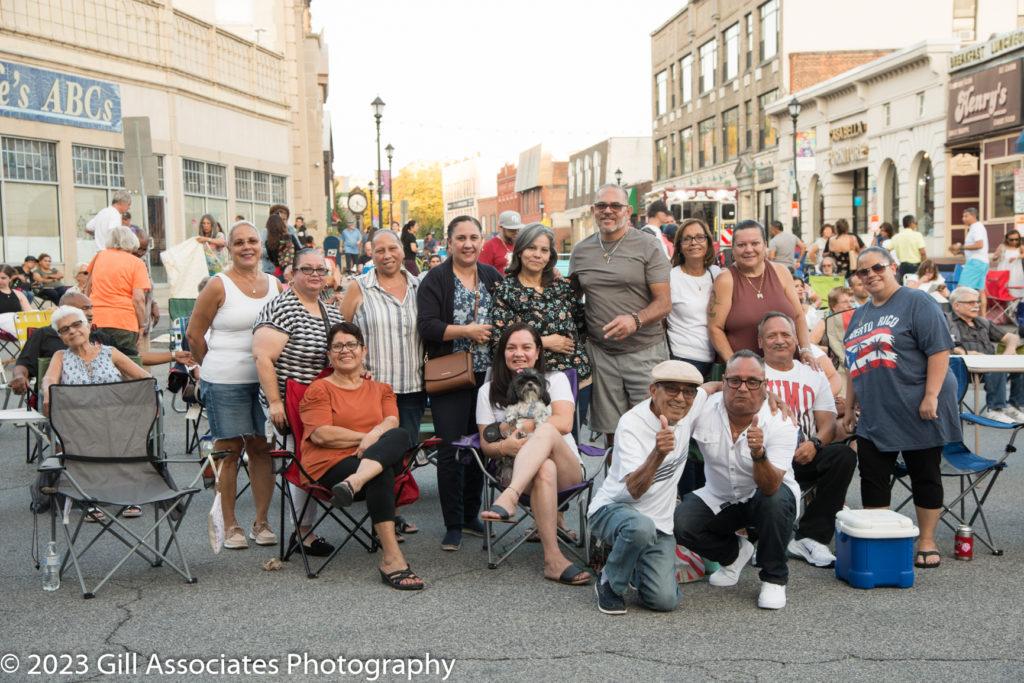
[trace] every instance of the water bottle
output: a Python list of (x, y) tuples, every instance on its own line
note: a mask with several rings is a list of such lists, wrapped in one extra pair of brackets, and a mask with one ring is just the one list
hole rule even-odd
[(43, 561), (43, 587), (44, 591), (57, 591), (60, 587), (60, 556), (57, 551), (56, 541), (50, 541), (47, 545), (47, 549)]

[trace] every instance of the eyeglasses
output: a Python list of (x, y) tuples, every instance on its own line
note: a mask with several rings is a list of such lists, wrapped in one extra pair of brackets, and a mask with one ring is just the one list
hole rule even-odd
[(361, 343), (354, 341), (351, 342), (339, 343), (330, 346), (330, 351), (337, 354), (344, 352), (356, 352), (362, 345)]
[(605, 202), (598, 202), (593, 204), (593, 208), (598, 211), (604, 211), (608, 209), (618, 212), (628, 207), (629, 205), (616, 202), (609, 203)]
[(73, 330), (78, 330), (84, 325), (83, 321), (79, 320), (68, 325), (60, 327), (57, 330), (59, 335), (64, 335), (68, 333)]
[(980, 306), (980, 300), (961, 300), (956, 302), (957, 304), (961, 304), (969, 306)]
[(723, 379), (727, 386), (735, 389), (745, 384), (748, 389), (752, 391), (758, 390), (763, 385), (765, 380), (758, 378), (743, 378), (735, 376), (728, 376), (723, 378)]
[(330, 271), (325, 267), (314, 267), (306, 265), (298, 268), (297, 270), (307, 276), (311, 276), (315, 274), (323, 277), (328, 275)]
[(697, 388), (691, 385), (657, 383), (658, 388), (665, 392), (669, 398), (675, 398), (681, 394), (684, 398), (691, 399), (695, 397), (697, 393)]
[(862, 279), (866, 278), (871, 273), (880, 274), (889, 268), (888, 264), (877, 263), (868, 268), (863, 268), (857, 269), (852, 273)]
[(698, 243), (703, 243), (707, 242), (707, 236), (702, 233), (697, 235), (687, 236), (682, 237), (680, 241), (682, 245), (683, 244)]

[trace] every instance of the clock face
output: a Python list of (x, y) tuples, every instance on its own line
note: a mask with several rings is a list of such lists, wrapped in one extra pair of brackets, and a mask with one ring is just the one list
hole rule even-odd
[(367, 201), (364, 195), (358, 194), (353, 194), (348, 199), (348, 208), (354, 213), (362, 213), (367, 208)]

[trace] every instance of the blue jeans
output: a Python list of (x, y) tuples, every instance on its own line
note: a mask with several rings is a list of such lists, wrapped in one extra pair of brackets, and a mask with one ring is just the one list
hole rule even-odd
[(627, 504), (613, 503), (601, 507), (589, 517), (592, 533), (600, 538), (611, 547), (600, 580), (607, 579), (615, 593), (623, 596), (630, 582), (636, 587), (641, 603), (649, 609), (659, 611), (670, 611), (676, 608), (682, 596), (682, 592), (675, 578), (675, 538), (657, 530), (652, 519)]
[(1008, 403), (1007, 398), (1007, 384), (1009, 381), (1010, 387), (1009, 403), (1018, 408), (1024, 407), (1024, 374), (1018, 373), (984, 373), (983, 378), (986, 395), (987, 408), (999, 410), (1006, 407)]

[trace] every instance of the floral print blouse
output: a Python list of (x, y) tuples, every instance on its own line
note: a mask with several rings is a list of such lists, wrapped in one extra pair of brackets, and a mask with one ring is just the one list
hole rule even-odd
[(494, 291), (494, 305), (491, 313), (495, 330), (491, 340), (495, 348), (503, 330), (516, 322), (525, 322), (536, 328), (541, 336), (557, 334), (569, 337), (574, 341), (574, 353), (568, 354), (544, 350), (545, 367), (548, 372), (574, 369), (580, 382), (590, 377), (591, 369), (585, 343), (586, 336), (583, 304), (567, 279), (556, 279), (541, 292), (521, 284), (516, 275), (510, 275), (496, 285)]
[[(479, 303), (475, 304), (475, 297), (473, 292), (465, 287), (459, 278), (455, 277), (455, 286), (453, 320), (454, 325), (491, 324), (492, 295), (482, 283), (478, 284), (479, 296)], [(485, 372), (490, 368), (492, 361), (492, 350), (488, 344), (477, 344), (468, 339), (460, 338), (453, 341), (453, 352), (471, 351), (472, 355), (474, 372)], [(474, 308), (476, 304), (477, 314), (474, 320)]]

